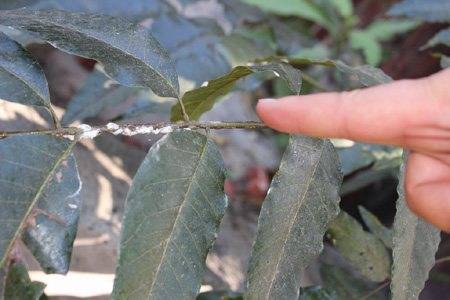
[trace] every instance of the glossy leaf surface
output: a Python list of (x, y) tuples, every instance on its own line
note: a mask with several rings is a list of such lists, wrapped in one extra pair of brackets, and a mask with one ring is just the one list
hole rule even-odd
[(258, 223), (258, 227), (250, 256), (246, 282), (244, 286), (244, 294), (246, 299), (288, 299), (297, 300), (300, 286), (300, 281), (306, 266), (320, 254), (323, 248), (323, 236), (326, 229), (339, 212), (339, 189), (343, 178), (340, 168), (340, 164), (335, 150), (331, 143), (327, 140), (298, 135), (292, 136), (284, 155), (279, 170), (273, 179), (267, 196), (263, 204)]
[(362, 206), (358, 206), (359, 211), (364, 223), (375, 236), (381, 240), (386, 247), (392, 249), (392, 230), (384, 226), (376, 216)]
[(406, 15), (412, 17), (419, 17), (427, 21), (432, 22), (446, 22), (450, 21), (450, 2), (446, 1), (438, 0), (405, 0), (401, 2), (396, 4), (389, 10), (388, 15)]
[(106, 107), (117, 105), (126, 101), (131, 96), (138, 94), (141, 89), (124, 86), (107, 77), (102, 71), (97, 68), (95, 68), (83, 84), (78, 90), (69, 103), (65, 113), (61, 119), (61, 123), (63, 126), (67, 126), (78, 120), (82, 120), (88, 117), (92, 117), (97, 115)]
[(50, 98), (46, 78), (38, 62), (20, 45), (0, 31), (0, 98), (6, 100), (23, 104), (28, 105), (40, 106), (50, 108)]
[[(271, 71), (285, 80), (292, 91), (298, 94), (300, 91), (302, 80), (300, 71), (285, 63), (281, 62), (273, 62), (265, 64), (258, 64), (251, 66), (239, 66), (233, 69), (230, 73), (223, 77), (209, 81), (204, 86), (192, 91), (186, 92), (182, 99), (187, 113), (191, 120), (198, 120), (203, 113), (211, 109), (218, 97), (226, 94), (231, 90), (238, 80), (254, 73), (264, 71)], [(171, 120), (174, 121), (182, 120), (181, 112), (179, 104), (172, 107), (172, 115)]]
[(14, 299), (39, 300), (44, 293), (44, 289), (46, 285), (40, 282), (31, 282), (26, 268), (25, 264), (12, 264), (9, 268), (7, 278), (5, 284), (5, 291), (4, 298), (5, 300)]
[(175, 97), (179, 94), (178, 77), (171, 59), (149, 30), (142, 26), (120, 18), (104, 15), (95, 15), (83, 13), (76, 13), (51, 9), (38, 10), (19, 9), (7, 11), (0, 11), (0, 24), (11, 26), (29, 33), (49, 42), (54, 46), (69, 53), (93, 59), (102, 63), (108, 76), (124, 85), (148, 87), (160, 96)]
[(384, 280), (389, 276), (390, 260), (387, 252), (380, 240), (370, 233), (363, 230), (362, 226), (352, 217), (342, 210), (337, 218), (330, 226), (327, 231), (327, 235), (333, 244), (339, 251), (351, 264), (357, 270), (364, 276), (369, 279), (376, 282), (380, 282)]
[[(43, 135), (25, 135), (21, 136), (15, 136), (0, 140), (0, 167), (1, 171), (0, 176), (0, 222), (2, 226), (0, 238), (0, 267), (4, 266), (8, 253), (23, 227), (32, 227), (36, 225), (36, 218), (45, 217), (56, 222), (45, 230), (48, 239), (58, 235), (60, 229), (69, 226), (72, 231), (69, 235), (73, 238), (75, 234), (76, 222), (64, 225), (65, 216), (57, 214), (53, 211), (44, 211), (50, 206), (55, 204), (69, 206), (67, 214), (79, 214), (79, 210), (70, 209), (71, 201), (79, 201), (80, 182), (70, 158), (66, 158), (73, 143), (64, 139)], [(61, 255), (58, 259), (70, 259), (70, 256), (52, 252), (55, 249), (46, 249), (51, 253)], [(65, 268), (68, 268), (68, 261), (66, 261)], [(52, 193), (56, 193), (53, 198)]]
[[(338, 265), (322, 265), (321, 270), (321, 274), (324, 285), (330, 291), (335, 293), (334, 300), (360, 300), (365, 298), (368, 294), (373, 292), (374, 288), (360, 278), (352, 274)], [(376, 294), (364, 299), (369, 300), (384, 300), (386, 299)]]
[(224, 192), (225, 169), (222, 158), (212, 141), (200, 133), (184, 130), (180, 130), (169, 134), (157, 142), (151, 149), (137, 172), (128, 195), (122, 228), (119, 258), (113, 294), (113, 299), (165, 299), (174, 295), (181, 299), (195, 299), (199, 291), (205, 267), (206, 255), (217, 237), (219, 224), (227, 207), (227, 198)]
[(396, 205), (397, 211), (394, 219), (393, 232), (393, 258), (391, 290), (393, 300), (406, 299), (411, 300), (418, 299), (420, 293), (424, 287), (425, 282), (428, 278), (430, 269), (432, 268), (435, 262), (435, 254), (438, 248), (440, 241), (440, 230), (416, 216), (408, 208), (405, 197), (404, 184), (404, 176), (409, 152), (405, 151), (403, 157), (404, 161), (400, 170), (398, 190), (399, 198)]

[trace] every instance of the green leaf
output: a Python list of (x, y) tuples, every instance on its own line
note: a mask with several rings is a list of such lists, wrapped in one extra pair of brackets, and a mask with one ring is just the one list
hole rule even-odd
[(178, 77), (172, 61), (166, 52), (147, 28), (120, 18), (104, 15), (95, 15), (84, 13), (75, 13), (50, 9), (38, 10), (19, 9), (7, 11), (0, 11), (0, 24), (11, 26), (50, 42), (54, 46), (69, 53), (93, 59), (102, 63), (108, 76), (120, 83), (128, 86), (149, 87), (158, 95), (168, 97), (177, 97), (179, 94)]
[(356, 76), (360, 83), (367, 86), (372, 86), (385, 83), (392, 81), (392, 78), (385, 74), (382, 70), (369, 65), (365, 65), (356, 67), (352, 67), (347, 65), (342, 62), (337, 60), (323, 59), (287, 58), (277, 57), (270, 57), (260, 61), (283, 61), (292, 64), (320, 65), (329, 67), (333, 67), (344, 73), (351, 74)]
[(0, 4), (0, 9), (2, 10), (6, 10), (24, 7), (30, 5), (34, 4), (40, 1), (41, 0), (2, 0)]
[(380, 239), (387, 248), (392, 249), (392, 230), (389, 229), (382, 224), (376, 216), (362, 206), (358, 206), (359, 211), (364, 223), (375, 236)]
[[(44, 289), (46, 285), (40, 282), (31, 282), (26, 268), (25, 264), (13, 264), (9, 266), (8, 274), (5, 285), (5, 290), (4, 299), (9, 300), (39, 300), (44, 293)], [(2, 296), (0, 293), (0, 297)]]
[(223, 30), (213, 20), (203, 19), (188, 19), (178, 14), (165, 14), (158, 17), (151, 25), (151, 30), (154, 35), (171, 56), (180, 77), (195, 83), (198, 88), (204, 81), (222, 76), (230, 71), (230, 67), (228, 63), (218, 50), (218, 45), (224, 34)]
[[(110, 15), (125, 18), (129, 20), (138, 22), (149, 18), (153, 18), (161, 14), (165, 14), (174, 11), (174, 8), (166, 2), (162, 0), (154, 0), (150, 1), (142, 0), (125, 1), (117, 0), (98, 0), (94, 1), (90, 0), (79, 0), (75, 1), (69, 0), (42, 0), (38, 3), (28, 7), (34, 9), (52, 8), (76, 12), (83, 12), (88, 13)], [(24, 7), (25, 5), (20, 6), (16, 6), (16, 8)]]
[(339, 209), (339, 190), (343, 176), (340, 170), (340, 165), (337, 154), (331, 143), (327, 140), (304, 136), (292, 136), (282, 160), (279, 170), (273, 179), (267, 196), (263, 204), (259, 219), (258, 226), (249, 261), (244, 292), (245, 299), (298, 299), (301, 278), (306, 267), (311, 262), (320, 254), (323, 248), (323, 236), (328, 225), (337, 216)]
[(256, 7), (252, 5), (248, 5), (244, 3), (240, 0), (218, 0), (218, 2), (222, 4), (224, 8), (224, 12), (227, 20), (231, 22), (233, 26), (237, 26), (246, 22), (244, 21), (248, 21), (252, 23), (256, 23), (261, 22), (269, 18), (268, 14), (262, 11)]
[(74, 156), (70, 153), (53, 172), (54, 176), (50, 180), (45, 187), (27, 221), (27, 225), (22, 232), (22, 240), (31, 251), (40, 264), (43, 270), (47, 273), (51, 273), (66, 274), (69, 269), (73, 245), (76, 235), (78, 222), (81, 211), (81, 183)]
[(0, 32), (0, 98), (6, 100), (23, 104), (28, 105), (40, 106), (50, 108), (50, 98), (46, 78), (40, 66), (34, 58), (19, 44), (12, 40), (4, 33)]
[(78, 90), (69, 103), (65, 113), (61, 119), (61, 123), (63, 126), (67, 126), (78, 120), (82, 120), (88, 117), (92, 117), (98, 115), (104, 108), (117, 105), (126, 101), (130, 97), (139, 93), (142, 89), (123, 86), (107, 77), (97, 66)]
[(4, 300), (4, 285), (7, 273), (7, 266), (5, 265), (0, 265), (0, 299)]
[(232, 298), (240, 297), (243, 295), (240, 293), (235, 292), (231, 291), (208, 291), (210, 292), (206, 292), (199, 294), (196, 300), (222, 300), (224, 296), (225, 297), (234, 297)]
[(128, 195), (122, 228), (118, 264), (112, 299), (164, 299), (175, 294), (178, 299), (195, 299), (199, 291), (205, 267), (206, 255), (217, 237), (219, 225), (227, 205), (227, 198), (224, 192), (225, 169), (223, 161), (217, 149), (211, 140), (199, 133), (185, 130), (179, 130), (165, 136), (153, 146), (136, 174)]
[(421, 24), (421, 21), (415, 19), (411, 20), (407, 19), (405, 20), (378, 20), (372, 23), (365, 29), (364, 28), (364, 33), (368, 34), (374, 38), (379, 41), (387, 41), (393, 38), (396, 34), (400, 34), (408, 32), (414, 29)]
[(446, 1), (438, 0), (403, 0), (405, 1), (396, 4), (388, 11), (388, 15), (406, 15), (410, 17), (419, 17), (426, 21), (433, 22), (450, 22), (450, 2)]
[(358, 50), (362, 50), (367, 63), (373, 66), (376, 66), (380, 64), (382, 57), (382, 50), (381, 46), (377, 41), (372, 35), (366, 33), (365, 31), (355, 29), (350, 32), (349, 36), (350, 46), (353, 49)]
[(323, 10), (319, 7), (309, 1), (285, 0), (272, 1), (270, 0), (243, 0), (243, 2), (256, 6), (264, 11), (275, 14), (283, 16), (297, 16), (313, 22), (318, 24), (330, 31), (334, 31), (334, 24), (330, 22)]
[(435, 262), (435, 256), (440, 240), (440, 230), (413, 214), (409, 209), (406, 202), (404, 188), (405, 172), (409, 151), (404, 150), (404, 161), (400, 169), (398, 191), (399, 197), (397, 201), (397, 212), (394, 219), (393, 232), (393, 259), (391, 289), (393, 300), (406, 299), (410, 300), (417, 299), (424, 286), (425, 282), (428, 278), (430, 269), (432, 268)]
[(440, 31), (427, 42), (427, 47), (433, 47), (440, 44), (443, 44), (449, 47), (450, 47), (450, 28), (448, 28)]
[(333, 244), (339, 251), (350, 263), (357, 270), (364, 276), (369, 279), (376, 282), (380, 282), (384, 280), (389, 276), (390, 260), (387, 252), (380, 240), (370, 233), (363, 230), (362, 226), (352, 217), (343, 211), (342, 211), (335, 220), (329, 227), (327, 231), (327, 235)]
[(335, 7), (344, 18), (348, 18), (352, 16), (353, 12), (353, 4), (351, 0), (330, 0), (331, 4)]
[[(156, 95), (150, 91), (142, 91), (138, 96), (136, 100), (130, 108), (122, 114), (121, 114), (113, 120), (119, 120), (133, 118), (146, 114), (170, 115), (171, 110), (172, 106), (176, 104), (177, 100), (170, 98), (166, 98), (160, 97)], [(183, 86), (183, 84), (180, 85)]]
[[(339, 156), (342, 166), (344, 174), (348, 175), (363, 168), (365, 168), (371, 165), (376, 169), (380, 169), (388, 167), (398, 167), (401, 162), (401, 148), (390, 146), (358, 142), (354, 142), (351, 147), (340, 148), (335, 144), (338, 149)], [(333, 139), (332, 141), (333, 145), (335, 142)]]
[[(47, 212), (43, 210), (54, 204), (71, 206), (72, 201), (79, 201), (79, 191), (81, 184), (77, 175), (75, 179), (76, 168), (67, 156), (74, 143), (64, 139), (45, 135), (19, 135), (0, 140), (0, 167), (1, 171), (0, 176), (0, 222), (2, 226), (0, 233), (0, 268), (5, 265), (8, 252), (24, 226), (34, 226), (33, 218), (37, 216), (42, 215), (58, 221), (62, 225), (50, 229), (51, 235), (61, 228), (67, 226), (68, 234), (72, 236), (75, 234), (76, 222), (72, 223), (73, 220), (71, 216), (53, 215), (53, 211)], [(70, 224), (63, 224), (65, 217), (72, 220)], [(71, 209), (69, 213), (79, 214), (79, 209)], [(32, 210), (37, 205), (42, 207), (42, 210)], [(51, 249), (47, 249), (43, 252), (53, 253)], [(54, 197), (49, 194), (54, 192), (58, 192)], [(66, 181), (66, 175), (70, 180)]]
[(297, 300), (335, 300), (335, 295), (327, 290), (326, 288), (318, 286), (315, 286), (311, 287), (301, 288), (300, 293), (300, 298)]
[[(272, 71), (275, 75), (284, 79), (292, 91), (298, 94), (300, 91), (302, 80), (300, 71), (285, 63), (281, 62), (270, 62), (265, 64), (257, 64), (250, 66), (239, 66), (235, 68), (226, 76), (206, 82), (204, 86), (192, 91), (186, 92), (182, 99), (186, 112), (189, 116), (190, 120), (198, 120), (203, 113), (210, 110), (218, 97), (227, 94), (233, 87), (239, 79), (258, 72), (267, 71)], [(178, 103), (172, 107), (172, 115), (171, 120), (174, 121), (182, 120), (181, 110)]]
[(258, 23), (268, 18), (268, 14), (262, 11), (258, 8), (252, 5), (249, 5), (240, 0), (217, 0), (223, 6), (226, 19), (231, 23), (233, 27), (237, 26), (244, 23), (246, 21), (253, 23)]
[(440, 63), (441, 67), (442, 68), (446, 68), (450, 67), (450, 57), (448, 56), (442, 55)]
[(264, 43), (258, 43), (248, 38), (241, 36), (237, 34), (232, 34), (222, 38), (220, 43), (218, 47), (221, 54), (225, 57), (232, 67), (234, 67), (247, 64), (250, 61), (257, 59), (261, 59), (275, 54), (274, 50), (268, 45)]
[[(324, 285), (330, 291), (334, 292), (336, 295), (335, 300), (360, 300), (365, 297), (374, 290), (369, 284), (365, 282), (360, 278), (343, 269), (343, 268), (337, 265), (330, 265), (324, 264), (321, 268), (321, 274)], [(364, 299), (368, 300), (385, 300), (376, 294)]]

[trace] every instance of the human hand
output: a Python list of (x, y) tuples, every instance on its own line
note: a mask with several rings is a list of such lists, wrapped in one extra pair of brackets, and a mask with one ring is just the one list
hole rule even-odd
[(450, 68), (428, 77), (414, 80), (402, 80), (368, 88), (339, 93), (326, 93), (298, 96), (287, 96), (277, 100), (269, 99), (260, 100), (256, 109), (261, 120), (269, 126), (279, 131), (328, 138), (342, 138), (365, 142), (397, 146), (411, 149), (405, 172), (405, 192), (408, 205), (413, 212), (438, 228), (450, 233)]

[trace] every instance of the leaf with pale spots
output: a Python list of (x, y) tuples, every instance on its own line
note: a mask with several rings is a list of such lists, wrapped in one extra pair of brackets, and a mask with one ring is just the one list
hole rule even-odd
[(217, 237), (219, 225), (227, 205), (227, 198), (224, 192), (225, 170), (222, 158), (212, 141), (200, 133), (184, 130), (179, 130), (165, 136), (152, 147), (140, 167), (134, 179), (128, 195), (122, 228), (118, 263), (112, 299), (166, 299), (174, 294), (179, 299), (195, 299), (199, 291), (205, 267), (206, 255)]

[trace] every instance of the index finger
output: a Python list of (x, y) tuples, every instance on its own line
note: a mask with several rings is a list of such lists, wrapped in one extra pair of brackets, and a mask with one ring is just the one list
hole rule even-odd
[[(424, 135), (438, 128), (445, 127), (450, 128), (450, 124), (447, 120), (450, 112), (450, 90), (446, 82), (450, 77), (450, 70), (445, 70), (427, 78), (412, 80), (403, 80), (368, 88), (339, 93), (326, 93), (298, 96), (290, 96), (281, 98), (277, 100), (261, 100), (257, 106), (257, 112), (262, 121), (274, 129), (284, 132), (331, 138), (343, 138), (367, 142), (409, 147), (416, 147), (414, 137)], [(442, 133), (432, 132), (433, 135)]]

